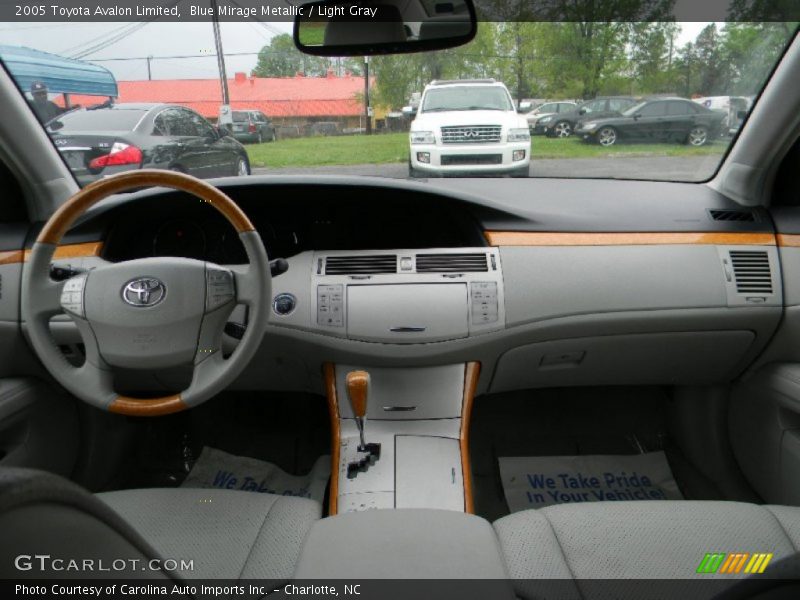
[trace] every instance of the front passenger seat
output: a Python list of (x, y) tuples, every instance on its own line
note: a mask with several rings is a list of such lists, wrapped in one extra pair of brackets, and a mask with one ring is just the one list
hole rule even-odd
[(772, 564), (800, 552), (800, 507), (768, 506), (722, 501), (624, 501), (558, 505), (515, 513), (500, 519), (494, 523), (511, 577), (516, 580), (516, 595), (523, 599), (539, 597), (540, 589), (534, 579), (573, 579), (575, 584), (565, 598), (593, 598), (592, 581), (614, 579), (686, 580), (696, 578), (707, 580), (725, 579), (732, 584), (748, 576), (742, 569), (738, 575), (723, 573), (697, 573), (706, 553), (773, 553)]
[[(57, 476), (28, 469), (2, 468), (0, 475), (0, 578), (92, 577), (92, 572), (40, 572), (35, 561), (33, 568), (19, 571), (16, 562), (26, 568), (30, 561), (17, 561), (18, 556), (50, 554), (54, 558), (104, 560), (107, 567), (114, 559), (174, 559), (179, 569), (174, 572), (141, 572), (142, 566), (112, 574), (116, 577), (262, 579), (278, 583), (291, 578), (304, 536), (321, 514), (321, 504), (307, 499), (232, 490), (179, 488), (127, 490), (92, 495), (76, 485)], [(190, 568), (180, 569), (182, 560), (191, 563)]]

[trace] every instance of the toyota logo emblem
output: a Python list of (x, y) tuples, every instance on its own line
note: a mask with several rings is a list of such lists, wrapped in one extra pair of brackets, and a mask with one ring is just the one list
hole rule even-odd
[(166, 295), (166, 288), (164, 284), (157, 279), (150, 277), (140, 277), (130, 281), (123, 286), (122, 293), (123, 300), (128, 304), (135, 307), (151, 307), (162, 301)]

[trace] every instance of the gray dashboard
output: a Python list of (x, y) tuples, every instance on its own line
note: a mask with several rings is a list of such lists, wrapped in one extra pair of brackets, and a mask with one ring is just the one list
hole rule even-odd
[[(483, 231), (542, 232), (691, 232), (772, 236), (774, 230), (767, 211), (752, 211), (742, 220), (716, 220), (712, 211), (737, 211), (742, 208), (704, 185), (646, 182), (559, 180), (452, 180), (420, 182), (357, 178), (319, 177), (305, 179), (254, 177), (244, 187), (239, 180), (218, 182), (257, 223), (313, 221), (311, 228), (291, 227), (296, 238), (305, 238), (287, 257), (289, 270), (274, 279), (270, 317), (259, 354), (234, 387), (322, 391), (321, 364), (327, 362), (381, 366), (430, 366), (472, 361), (483, 363), (479, 391), (562, 385), (714, 383), (734, 379), (761, 353), (776, 330), (783, 314), (785, 285), (798, 286), (780, 265), (797, 260), (797, 249), (779, 248), (774, 242), (737, 244), (735, 236), (712, 242), (529, 244), (489, 244)], [(107, 200), (88, 214), (65, 241), (105, 238), (107, 252), (137, 223), (131, 215), (154, 222), (172, 217), (161, 213), (168, 193), (152, 190)], [(137, 388), (162, 388), (179, 379), (177, 373), (135, 378)], [(755, 259), (764, 287), (752, 292), (740, 284)], [(326, 218), (342, 239), (305, 237), (324, 228)], [(68, 323), (56, 323), (57, 336), (68, 342), (73, 334)], [(356, 225), (384, 229), (360, 234)], [(236, 339), (227, 338), (228, 349), (235, 348)], [(292, 193), (292, 203), (280, 202)], [(436, 244), (438, 230), (444, 243)]]

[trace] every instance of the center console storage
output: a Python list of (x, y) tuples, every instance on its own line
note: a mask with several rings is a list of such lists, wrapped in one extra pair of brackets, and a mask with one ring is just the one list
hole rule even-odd
[(431, 508), (470, 513), (472, 504), (466, 426), (478, 371), (477, 362), (424, 368), (369, 368), (353, 365), (327, 365), (325, 373), (333, 423), (334, 464), (331, 492), (331, 515), (385, 508)]
[[(469, 334), (467, 285), (463, 283), (444, 284), (415, 284), (351, 285), (348, 290), (347, 311), (349, 315), (347, 334), (349, 338), (367, 341), (384, 341), (391, 336), (398, 342), (410, 341), (421, 343), (463, 338)], [(384, 307), (380, 311), (375, 307)]]
[(415, 580), (434, 579), (460, 580), (465, 579), (482, 579), (493, 585), (492, 590), (484, 589), (474, 596), (467, 591), (469, 597), (514, 598), (498, 540), (491, 525), (482, 518), (450, 511), (409, 509), (348, 514), (322, 519), (314, 524), (306, 537), (294, 575), (295, 580), (318, 579), (354, 580), (375, 579), (408, 579), (411, 573)]

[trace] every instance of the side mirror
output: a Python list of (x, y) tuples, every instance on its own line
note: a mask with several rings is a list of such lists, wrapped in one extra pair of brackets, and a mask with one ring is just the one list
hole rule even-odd
[(227, 137), (231, 135), (231, 131), (225, 126), (223, 125), (219, 125), (215, 127), (215, 131), (218, 137), (221, 138)]
[(358, 0), (322, 0), (298, 6), (294, 24), (294, 41), (297, 48), (304, 53), (321, 56), (359, 56), (430, 51), (463, 45), (473, 39), (477, 30), (477, 18), (472, 0), (455, 0), (433, 4), (433, 14), (428, 15), (419, 3), (406, 0), (383, 0), (375, 4)]
[(642, 116), (642, 114), (638, 112), (633, 115), (634, 120), (639, 120)]
[(584, 108), (581, 108), (579, 111), (579, 115), (583, 115), (587, 114), (588, 111)]
[(532, 104), (529, 102), (522, 102), (519, 104), (518, 111), (520, 113), (526, 113), (531, 111), (532, 109)]
[(408, 106), (403, 106), (402, 111), (403, 115), (407, 117), (412, 117), (416, 116), (417, 112), (417, 108), (416, 107)]

